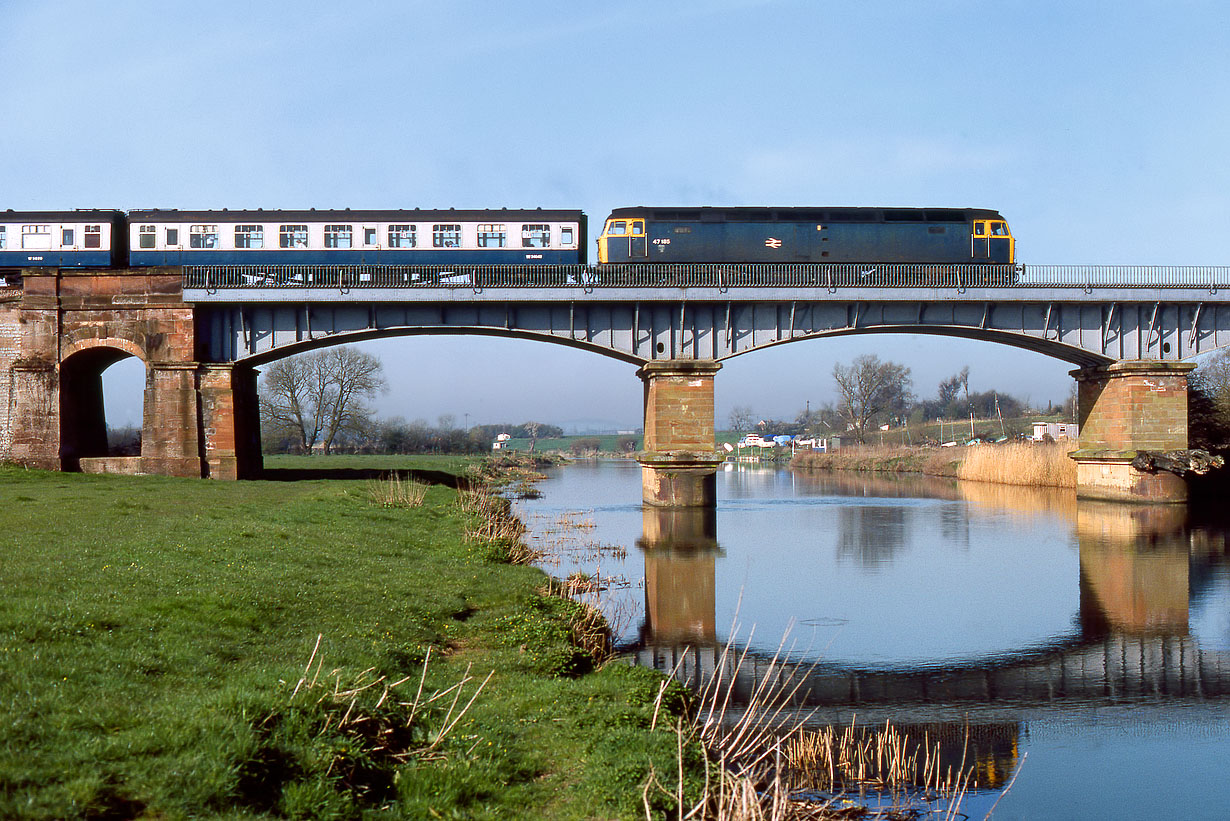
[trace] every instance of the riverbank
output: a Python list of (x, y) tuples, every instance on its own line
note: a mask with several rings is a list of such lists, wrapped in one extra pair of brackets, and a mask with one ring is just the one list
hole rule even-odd
[(1005, 484), (1052, 487), (1076, 487), (1076, 466), (1068, 455), (1075, 447), (1075, 443), (1042, 443), (1011, 442), (947, 448), (899, 446), (873, 446), (844, 448), (830, 453), (806, 452), (797, 454), (790, 464), (792, 469), (808, 471), (855, 471), (901, 473), (919, 473), (934, 476)]
[[(0, 815), (7, 818), (228, 816), (353, 817), (379, 808), (390, 817), (544, 818), (644, 817), (641, 788), (651, 773), (678, 773), (678, 740), (668, 716), (684, 702), (680, 688), (659, 701), (659, 674), (619, 664), (600, 665), (573, 637), (578, 605), (548, 594), (543, 572), (512, 563), (445, 482), (428, 486), (417, 504), (375, 489), (370, 479), (227, 482), (49, 473), (0, 466), (5, 498), (0, 520), (8, 544), (0, 569), (7, 604), (0, 614)], [(689, 794), (701, 751), (689, 741), (684, 747)]]

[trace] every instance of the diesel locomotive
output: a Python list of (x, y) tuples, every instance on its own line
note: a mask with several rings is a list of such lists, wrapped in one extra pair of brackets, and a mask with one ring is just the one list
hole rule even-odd
[(607, 219), (599, 239), (599, 263), (898, 263), (1007, 264), (1015, 262), (1014, 239), (1005, 220), (997, 211), (982, 209), (898, 208), (773, 208), (721, 207), (675, 208), (632, 207), (615, 209)]

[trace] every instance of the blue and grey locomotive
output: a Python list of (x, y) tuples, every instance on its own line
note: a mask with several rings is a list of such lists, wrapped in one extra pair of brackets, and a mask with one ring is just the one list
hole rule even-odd
[(116, 210), (26, 211), (0, 211), (0, 268), (46, 267), (69, 268), (80, 267), (103, 268), (123, 265), (126, 260), (126, 225), (124, 212)]
[(1014, 263), (1014, 240), (1004, 218), (995, 210), (980, 209), (898, 208), (776, 208), (718, 207), (680, 208), (631, 207), (615, 209), (608, 218), (599, 239), (599, 263)]

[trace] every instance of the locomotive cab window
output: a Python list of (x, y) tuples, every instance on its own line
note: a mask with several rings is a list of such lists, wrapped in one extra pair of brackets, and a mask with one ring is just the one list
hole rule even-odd
[(99, 249), (102, 247), (101, 238), (101, 225), (86, 225), (84, 229), (84, 247), (88, 249)]
[(546, 248), (550, 246), (550, 226), (545, 224), (525, 224), (522, 229), (522, 247), (527, 248)]
[(990, 232), (992, 236), (1010, 236), (1006, 222), (992, 222), (990, 225)]
[(627, 223), (624, 221), (612, 221), (608, 223), (607, 234), (610, 235), (625, 235), (627, 232)]
[(152, 249), (156, 247), (156, 226), (152, 225), (139, 225), (138, 242), (138, 247), (142, 249)]

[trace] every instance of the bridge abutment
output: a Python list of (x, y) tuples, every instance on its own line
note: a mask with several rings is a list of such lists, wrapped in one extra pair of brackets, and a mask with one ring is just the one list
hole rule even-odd
[(722, 365), (715, 361), (663, 360), (647, 362), (638, 372), (644, 383), (644, 450), (637, 456), (642, 469), (643, 501), (647, 504), (666, 507), (716, 507), (716, 468), (724, 459), (716, 450), (714, 424), (714, 376)]
[(1185, 502), (1187, 498), (1187, 485), (1183, 478), (1167, 472), (1144, 472), (1132, 467), (1131, 462), (1141, 450), (1164, 451), (1187, 449), (1187, 430), (1188, 374), (1194, 367), (1192, 363), (1131, 360), (1071, 372), (1078, 382), (1079, 449), (1071, 455), (1077, 463), (1077, 496), (1084, 498), (1153, 503)]

